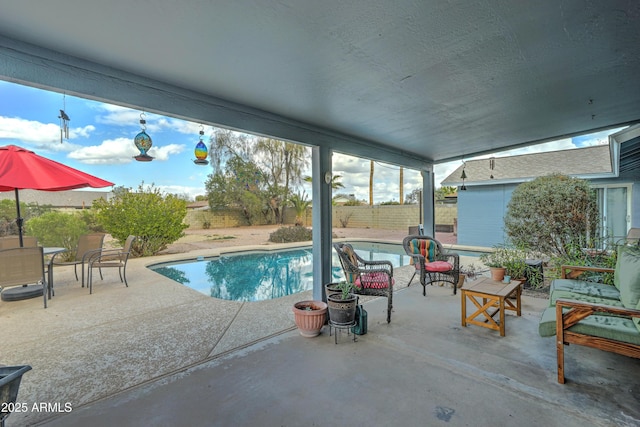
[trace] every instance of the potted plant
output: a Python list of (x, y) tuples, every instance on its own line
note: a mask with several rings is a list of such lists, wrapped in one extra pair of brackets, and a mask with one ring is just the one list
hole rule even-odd
[(500, 246), (495, 246), (491, 252), (487, 252), (483, 253), (480, 257), (480, 261), (486, 266), (490, 268), (492, 279), (498, 281), (503, 281), (505, 274), (505, 262), (507, 258), (507, 248)]
[(306, 300), (304, 301), (300, 301), (294, 304), (293, 309), (295, 322), (300, 334), (304, 337), (314, 337), (320, 334), (320, 332), (326, 320), (327, 309), (327, 305), (324, 301)]
[(354, 323), (357, 303), (357, 296), (352, 293), (353, 286), (349, 282), (343, 281), (338, 284), (339, 292), (333, 293), (327, 295), (327, 302), (329, 314), (329, 318), (332, 324), (337, 325), (350, 325)]
[(464, 285), (465, 278), (470, 281), (474, 281), (480, 272), (478, 267), (474, 264), (467, 266), (462, 265), (460, 268), (459, 280), (457, 286), (458, 289), (462, 288)]

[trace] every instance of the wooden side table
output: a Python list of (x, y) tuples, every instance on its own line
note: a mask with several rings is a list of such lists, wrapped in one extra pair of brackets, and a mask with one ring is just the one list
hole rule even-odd
[[(521, 316), (521, 286), (522, 282), (513, 280), (509, 283), (495, 281), (490, 278), (483, 278), (461, 289), (461, 298), (462, 326), (465, 327), (469, 324), (475, 325), (499, 331), (501, 336), (505, 336), (505, 311), (515, 311), (517, 316)], [(467, 315), (467, 309), (466, 305), (467, 297), (477, 309), (471, 315)], [(496, 314), (499, 314), (499, 320), (494, 319)]]

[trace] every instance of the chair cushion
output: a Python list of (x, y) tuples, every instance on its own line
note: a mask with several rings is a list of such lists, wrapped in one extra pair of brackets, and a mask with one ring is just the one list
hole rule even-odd
[[(587, 317), (568, 329), (578, 333), (620, 341), (637, 345), (640, 344), (640, 335), (629, 318), (606, 315), (596, 315), (595, 314)], [(539, 324), (539, 335), (542, 337), (552, 336), (556, 334), (556, 307), (548, 307), (542, 314)]]
[[(350, 245), (342, 245), (342, 249), (344, 253), (348, 259), (354, 266), (358, 266), (358, 261), (356, 256), (355, 251)], [(356, 274), (351, 272), (345, 271), (346, 280), (350, 283), (354, 283), (354, 279), (357, 280)]]
[[(636, 327), (640, 333), (640, 317), (634, 317), (633, 320), (634, 324), (635, 322)], [(636, 309), (640, 310), (640, 301), (636, 307)]]
[(426, 271), (435, 272), (444, 272), (449, 271), (453, 269), (453, 267), (449, 262), (443, 261), (432, 261), (434, 262), (429, 262), (425, 264), (425, 269)]
[[(551, 284), (550, 290), (551, 300), (551, 305), (555, 305), (555, 299), (561, 298), (574, 299), (591, 302), (597, 302), (594, 300), (590, 300), (583, 298), (577, 297), (577, 295), (602, 299), (607, 299), (616, 301), (620, 301), (620, 291), (615, 287), (610, 285), (574, 279), (554, 279)], [(602, 302), (613, 306), (614, 302)]]
[(617, 283), (620, 291), (620, 299), (626, 308), (635, 308), (640, 300), (640, 251), (631, 247), (623, 248), (619, 249), (615, 275), (618, 279)]
[[(375, 288), (377, 289), (388, 288), (389, 284), (389, 277), (387, 274), (380, 272), (373, 273), (366, 273), (357, 278), (354, 285), (358, 288)], [(395, 279), (391, 278), (392, 285), (395, 284)]]
[(430, 261), (434, 261), (436, 256), (435, 252), (437, 247), (436, 243), (431, 240), (427, 239), (412, 239), (409, 243), (409, 248), (412, 254), (419, 254), (425, 257), (426, 260)]

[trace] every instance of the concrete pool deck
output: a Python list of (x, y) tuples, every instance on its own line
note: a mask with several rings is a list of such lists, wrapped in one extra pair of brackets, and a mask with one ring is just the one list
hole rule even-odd
[[(34, 369), (25, 374), (17, 401), (26, 403), (28, 411), (10, 415), (6, 426), (41, 425), (61, 426), (238, 425), (302, 425), (306, 424), (405, 425), (637, 425), (639, 419), (640, 361), (574, 345), (566, 351), (567, 385), (555, 383), (555, 341), (537, 336), (537, 320), (546, 300), (524, 296), (523, 317), (506, 316), (507, 336), (503, 338), (493, 331), (460, 325), (460, 295), (453, 296), (450, 288), (429, 286), (426, 299), (417, 283), (406, 289), (412, 266), (395, 269), (397, 287), (391, 324), (385, 322), (386, 301), (370, 299), (365, 306), (369, 313), (369, 333), (354, 343), (341, 334), (337, 346), (325, 327), (321, 336), (305, 340), (295, 330), (291, 308), (294, 301), (307, 298), (311, 292), (255, 303), (243, 303), (213, 299), (152, 272), (146, 266), (155, 262), (214, 255), (219, 249), (208, 249), (130, 260), (128, 271), (129, 289), (119, 282), (116, 271), (105, 271), (105, 281), (95, 281), (93, 296), (76, 282), (71, 268), (55, 268), (56, 294), (45, 311), (39, 299), (0, 304), (0, 363), (7, 365), (30, 364)], [(34, 410), (34, 404), (49, 404), (48, 410)], [(334, 404), (345, 412), (331, 411)], [(65, 414), (66, 402), (73, 408)]]

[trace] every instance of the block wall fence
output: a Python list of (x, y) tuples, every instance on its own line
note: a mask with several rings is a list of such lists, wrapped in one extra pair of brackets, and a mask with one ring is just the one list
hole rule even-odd
[[(333, 228), (365, 228), (399, 230), (407, 230), (409, 226), (418, 225), (420, 212), (417, 205), (380, 205), (376, 206), (333, 206)], [(188, 210), (185, 222), (192, 228), (225, 228), (248, 225), (239, 210), (235, 209), (213, 210)], [(436, 230), (446, 232), (453, 231), (455, 220), (457, 216), (457, 204), (436, 204), (435, 211)], [(295, 211), (291, 208), (285, 208), (285, 225), (293, 225), (295, 221)], [(312, 211), (310, 207), (302, 224), (309, 227), (312, 223)], [(256, 221), (255, 225), (266, 225), (267, 221)]]

